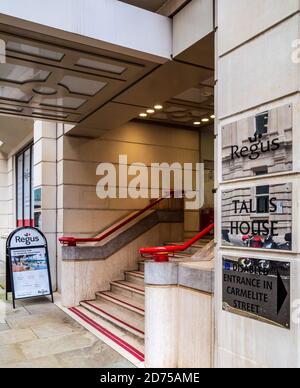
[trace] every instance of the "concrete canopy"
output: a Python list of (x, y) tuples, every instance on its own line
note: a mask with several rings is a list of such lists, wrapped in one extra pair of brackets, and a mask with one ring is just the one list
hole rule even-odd
[[(173, 20), (115, 0), (76, 0), (76, 7), (73, 0), (54, 0), (50, 3), (44, 4), (37, 0), (3, 0), (0, 5), (0, 38), (6, 42), (6, 64), (0, 66), (0, 113), (9, 115), (56, 121), (75, 124), (69, 133), (76, 136), (97, 137), (103, 132), (119, 126), (137, 117), (141, 113), (157, 104), (164, 104), (168, 112), (151, 118), (177, 125), (193, 126), (193, 122), (213, 113), (213, 64), (214, 60), (212, 7), (214, 2), (205, 2), (201, 8), (197, 0), (189, 3), (188, 12), (178, 16)], [(206, 23), (199, 29), (195, 26), (188, 35), (180, 34), (187, 29), (188, 18), (194, 9), (200, 14), (202, 10)], [(183, 37), (177, 45), (174, 39), (174, 35)]]

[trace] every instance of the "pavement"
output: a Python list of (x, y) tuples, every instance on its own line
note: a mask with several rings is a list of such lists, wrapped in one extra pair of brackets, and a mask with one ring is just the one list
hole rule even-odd
[(55, 305), (45, 298), (22, 301), (17, 301), (17, 307), (14, 311), (11, 302), (5, 302), (5, 290), (0, 286), (0, 368), (135, 368), (132, 364), (67, 315)]

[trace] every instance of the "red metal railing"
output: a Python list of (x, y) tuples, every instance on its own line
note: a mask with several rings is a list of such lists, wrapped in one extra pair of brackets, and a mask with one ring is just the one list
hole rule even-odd
[(153, 201), (146, 207), (134, 213), (132, 216), (128, 217), (111, 229), (105, 232), (98, 237), (90, 238), (63, 237), (59, 238), (59, 242), (64, 245), (71, 246), (77, 246), (77, 244), (88, 243), (93, 243), (100, 242), (107, 238), (119, 230), (145, 213), (150, 210), (164, 200), (169, 199), (174, 197), (174, 192), (170, 192), (170, 197), (165, 197), (159, 198)]
[(206, 236), (214, 229), (215, 226), (216, 225), (212, 224), (206, 228), (201, 232), (189, 241), (182, 245), (174, 246), (166, 246), (147, 248), (141, 248), (140, 250), (140, 254), (145, 257), (145, 255), (149, 255), (147, 257), (153, 258), (156, 261), (161, 262), (165, 262), (169, 260), (169, 254), (171, 253), (175, 254), (177, 252), (182, 252), (186, 250), (202, 238)]

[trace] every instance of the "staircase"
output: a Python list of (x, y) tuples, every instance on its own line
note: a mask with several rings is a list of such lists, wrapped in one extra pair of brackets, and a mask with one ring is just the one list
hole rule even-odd
[(98, 332), (112, 343), (114, 348), (124, 354), (136, 364), (144, 361), (144, 317), (145, 313), (144, 306), (145, 289), (144, 284), (144, 263), (140, 262), (138, 271), (129, 271), (125, 273), (125, 280), (110, 282), (110, 291), (100, 292), (96, 293), (96, 299), (91, 301), (85, 301), (81, 302), (79, 307), (71, 308), (70, 311), (77, 316), (79, 320), (84, 322), (85, 326)]
[[(96, 293), (96, 299), (89, 301), (82, 301), (79, 307), (69, 309), (87, 328), (92, 329), (101, 335), (114, 348), (130, 360), (137, 365), (144, 361), (144, 341), (145, 335), (144, 331), (145, 301), (144, 270), (144, 262), (140, 262), (138, 270), (125, 272), (124, 277), (125, 280), (110, 282), (110, 291), (100, 292)], [(207, 237), (200, 240), (183, 253), (174, 255), (175, 260), (188, 260), (197, 252), (211, 242), (212, 237)], [(182, 245), (182, 243), (165, 243), (165, 245)]]
[[(198, 252), (206, 246), (212, 241), (213, 237), (207, 236), (198, 241), (196, 244), (194, 244), (189, 248), (183, 252), (175, 254), (174, 258), (185, 259), (185, 258), (188, 259), (192, 256)], [(167, 242), (163, 245), (168, 246), (173, 246), (182, 245), (185, 243), (183, 242), (176, 243), (172, 242)]]

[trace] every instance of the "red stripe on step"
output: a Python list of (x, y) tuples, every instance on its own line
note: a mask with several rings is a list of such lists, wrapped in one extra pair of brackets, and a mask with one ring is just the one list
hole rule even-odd
[(88, 301), (86, 301), (82, 303), (84, 303), (88, 305), (102, 313), (110, 317), (124, 325), (142, 334), (146, 334), (144, 332), (129, 324), (116, 317), (100, 308), (99, 307), (94, 305)]
[(117, 301), (121, 303), (134, 308), (143, 312), (145, 312), (145, 310), (136, 306), (123, 301), (110, 295), (108, 295), (104, 292), (102, 292), (98, 294), (103, 295), (107, 297)]
[(121, 282), (118, 281), (114, 281), (116, 282), (112, 282), (120, 285), (121, 285), (129, 289), (131, 289), (145, 293), (144, 292), (144, 290), (136, 287), (129, 286)]
[(88, 324), (114, 342), (128, 352), (137, 359), (142, 362), (144, 362), (144, 355), (139, 351), (129, 344), (124, 341), (120, 338), (103, 327), (101, 326), (83, 313), (76, 308), (72, 308), (68, 309), (75, 314)]

